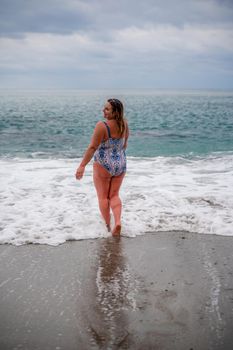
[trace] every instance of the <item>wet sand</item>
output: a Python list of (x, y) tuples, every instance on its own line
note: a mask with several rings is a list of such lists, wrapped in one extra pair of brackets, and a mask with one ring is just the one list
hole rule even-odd
[(9, 245), (0, 245), (0, 350), (12, 349), (37, 350), (127, 349), (140, 350), (154, 349), (202, 350), (233, 350), (232, 324), (233, 326), (233, 237), (194, 234), (178, 232), (148, 234), (131, 239), (122, 237), (71, 242), (55, 247), (43, 245), (30, 245), (17, 247)]

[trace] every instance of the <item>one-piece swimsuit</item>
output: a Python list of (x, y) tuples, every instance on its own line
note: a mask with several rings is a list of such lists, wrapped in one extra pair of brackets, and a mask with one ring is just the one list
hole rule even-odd
[(102, 142), (97, 149), (94, 154), (94, 161), (98, 163), (102, 166), (113, 176), (117, 176), (125, 172), (126, 172), (126, 157), (124, 145), (125, 145), (125, 138), (112, 138), (111, 135), (110, 129), (106, 122), (104, 122), (107, 129), (108, 135), (108, 139)]

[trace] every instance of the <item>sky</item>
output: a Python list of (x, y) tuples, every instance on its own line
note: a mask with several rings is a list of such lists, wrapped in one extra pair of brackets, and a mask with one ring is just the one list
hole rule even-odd
[(233, 89), (233, 0), (84, 0), (0, 0), (0, 88), (34, 89), (38, 88), (75, 89), (179, 89)]

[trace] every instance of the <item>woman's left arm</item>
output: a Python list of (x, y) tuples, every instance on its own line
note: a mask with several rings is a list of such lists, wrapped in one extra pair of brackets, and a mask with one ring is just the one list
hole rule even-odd
[(125, 119), (125, 129), (126, 127), (125, 134), (125, 138), (124, 149), (128, 148), (127, 147), (128, 140), (129, 134), (129, 130), (128, 123)]
[(103, 124), (102, 122), (98, 122), (96, 125), (91, 141), (91, 142), (88, 147), (84, 154), (83, 158), (78, 168), (75, 175), (77, 180), (79, 180), (82, 178), (85, 171), (85, 166), (89, 163), (92, 158), (94, 154), (94, 153), (103, 139), (104, 135), (104, 131)]

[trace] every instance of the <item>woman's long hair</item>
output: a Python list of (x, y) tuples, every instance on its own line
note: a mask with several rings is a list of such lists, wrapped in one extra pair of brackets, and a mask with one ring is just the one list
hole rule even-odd
[(115, 116), (115, 117), (120, 134), (122, 136), (125, 130), (124, 113), (124, 107), (121, 101), (117, 99), (108, 99), (108, 101), (111, 105), (112, 107), (112, 111)]

